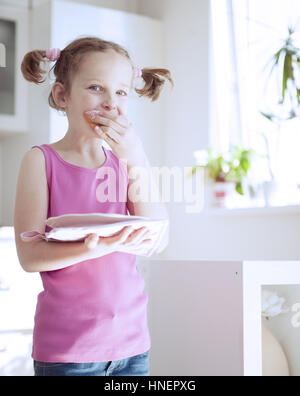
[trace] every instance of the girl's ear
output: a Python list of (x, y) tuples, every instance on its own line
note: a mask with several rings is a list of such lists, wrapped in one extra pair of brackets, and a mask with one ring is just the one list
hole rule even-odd
[(66, 92), (64, 86), (59, 82), (57, 82), (53, 85), (52, 89), (52, 93), (53, 99), (58, 107), (62, 109), (65, 109), (67, 105), (67, 101)]

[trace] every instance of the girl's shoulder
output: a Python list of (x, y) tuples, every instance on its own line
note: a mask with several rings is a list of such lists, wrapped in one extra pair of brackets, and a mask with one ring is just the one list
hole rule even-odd
[(46, 159), (43, 151), (40, 146), (36, 147), (31, 147), (23, 156), (22, 161), (21, 159), (20, 171), (23, 175), (23, 178), (27, 176), (25, 171), (30, 172), (27, 177), (32, 177), (32, 175), (38, 176), (40, 180), (42, 177), (42, 179), (46, 178)]
[(35, 147), (31, 147), (24, 155), (22, 161), (25, 161), (26, 163), (30, 163), (32, 162), (36, 164), (38, 163), (41, 165), (45, 164), (45, 161), (43, 151), (41, 146), (33, 146)]
[[(19, 170), (19, 186), (27, 186), (26, 189), (39, 189), (40, 195), (44, 196), (45, 190), (47, 187), (46, 162), (42, 151), (37, 147), (33, 147), (28, 150), (23, 156)], [(21, 193), (22, 197), (24, 192)]]
[(44, 145), (35, 145), (28, 150), (23, 157), (23, 161), (24, 160), (37, 166), (39, 166), (43, 169), (46, 170), (47, 156), (47, 150), (46, 150)]

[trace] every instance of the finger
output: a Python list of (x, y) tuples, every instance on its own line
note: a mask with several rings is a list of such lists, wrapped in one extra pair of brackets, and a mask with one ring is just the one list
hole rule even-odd
[(132, 228), (130, 232), (126, 235), (126, 238), (121, 240), (120, 243), (121, 245), (125, 245), (127, 246), (130, 241), (132, 241), (133, 236), (136, 234), (137, 230), (135, 230)]
[(117, 143), (120, 144), (122, 138), (119, 133), (116, 132), (112, 129), (108, 127), (103, 126), (101, 129), (103, 132), (103, 133), (107, 135), (113, 140)]
[[(125, 113), (122, 109), (118, 108), (118, 115), (108, 114), (101, 113), (101, 111), (97, 111), (87, 112), (86, 114), (90, 117), (92, 121), (99, 121), (104, 122), (105, 118), (106, 119), (118, 124), (122, 128), (123, 128), (127, 129), (131, 124), (127, 117)], [(101, 121), (101, 118), (104, 119)]]
[(122, 238), (127, 238), (128, 234), (133, 231), (133, 227), (131, 226), (125, 226), (124, 228), (117, 232), (107, 237), (108, 238), (113, 239), (117, 239), (115, 240)]
[(132, 233), (132, 232), (134, 228), (131, 226), (127, 226), (122, 230), (121, 230), (120, 234), (115, 237), (115, 238), (120, 240), (120, 242), (121, 242), (125, 241), (128, 237), (129, 234)]
[(145, 238), (149, 236), (149, 232), (147, 228), (144, 228), (136, 230), (136, 234), (135, 235), (134, 234), (131, 242), (134, 244), (139, 244), (139, 242), (143, 240)]
[(126, 247), (122, 249), (128, 250), (129, 253), (136, 254), (144, 254), (150, 249), (152, 244), (152, 240), (148, 239), (143, 241), (137, 246), (133, 246), (126, 248)]
[(93, 128), (94, 130), (101, 139), (106, 140), (104, 139), (108, 137), (106, 135), (99, 126), (94, 126)]
[(149, 246), (150, 247), (153, 241), (150, 239), (144, 239), (146, 240), (142, 240), (139, 244), (140, 245), (134, 246), (131, 247), (131, 248), (133, 251), (141, 249), (145, 249), (144, 248)]
[(84, 113), (84, 114), (87, 119), (88, 120), (93, 123), (97, 123), (98, 122), (101, 127), (101, 122), (98, 117), (102, 118), (102, 117), (107, 120), (110, 120), (120, 125), (121, 128), (125, 128), (125, 130), (129, 128), (131, 124), (122, 109), (121, 112), (118, 109), (118, 114), (117, 116), (111, 115), (104, 115), (101, 111), (97, 110), (92, 110)]
[(134, 227), (128, 226), (125, 227), (125, 228), (115, 235), (114, 235), (107, 237), (110, 244), (111, 245), (116, 247), (118, 252), (123, 250), (121, 249), (125, 246), (121, 243), (126, 240), (129, 234), (132, 232), (133, 228)]
[(96, 125), (95, 130), (99, 136), (101, 138), (111, 145), (118, 144), (120, 143), (118, 139), (118, 136), (114, 134), (114, 132), (110, 130), (106, 131), (102, 130), (104, 129), (97, 126)]
[(134, 246), (140, 242), (144, 237), (145, 239), (145, 235), (148, 235), (148, 231), (147, 228), (143, 228), (145, 227), (136, 230), (130, 234), (125, 242), (122, 243), (126, 245), (127, 246)]
[(86, 237), (84, 242), (86, 246), (90, 249), (94, 249), (97, 245), (98, 241), (98, 236), (95, 234), (91, 234)]
[(126, 131), (126, 126), (123, 126), (118, 123), (118, 119), (114, 119), (114, 120), (109, 118), (100, 116), (96, 116), (93, 121), (94, 122), (100, 124), (101, 126), (105, 126), (110, 128), (112, 129), (121, 135), (124, 135)]

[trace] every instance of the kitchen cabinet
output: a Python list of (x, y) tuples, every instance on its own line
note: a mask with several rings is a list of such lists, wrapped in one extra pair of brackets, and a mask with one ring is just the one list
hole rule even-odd
[(0, 61), (0, 136), (9, 136), (16, 133), (24, 133), (28, 132), (28, 91), (27, 84), (22, 75), (20, 67), (23, 58), (29, 47), (28, 26), (28, 9), (0, 6), (0, 44), (1, 48), (0, 53), (1, 58)]
[(148, 317), (152, 343), (150, 357), (150, 376), (164, 375), (223, 376), (262, 376), (262, 333), (261, 300), (262, 285), (291, 285), (300, 284), (300, 261), (216, 261), (143, 259), (143, 263), (148, 269), (148, 282), (149, 290)]

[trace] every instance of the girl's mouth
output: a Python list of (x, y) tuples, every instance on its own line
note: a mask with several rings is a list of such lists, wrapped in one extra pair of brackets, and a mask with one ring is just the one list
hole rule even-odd
[(84, 116), (87, 122), (90, 126), (94, 128), (96, 126), (101, 126), (101, 124), (97, 123), (94, 121), (93, 121), (92, 117), (94, 117), (90, 114), (88, 114), (84, 113)]

